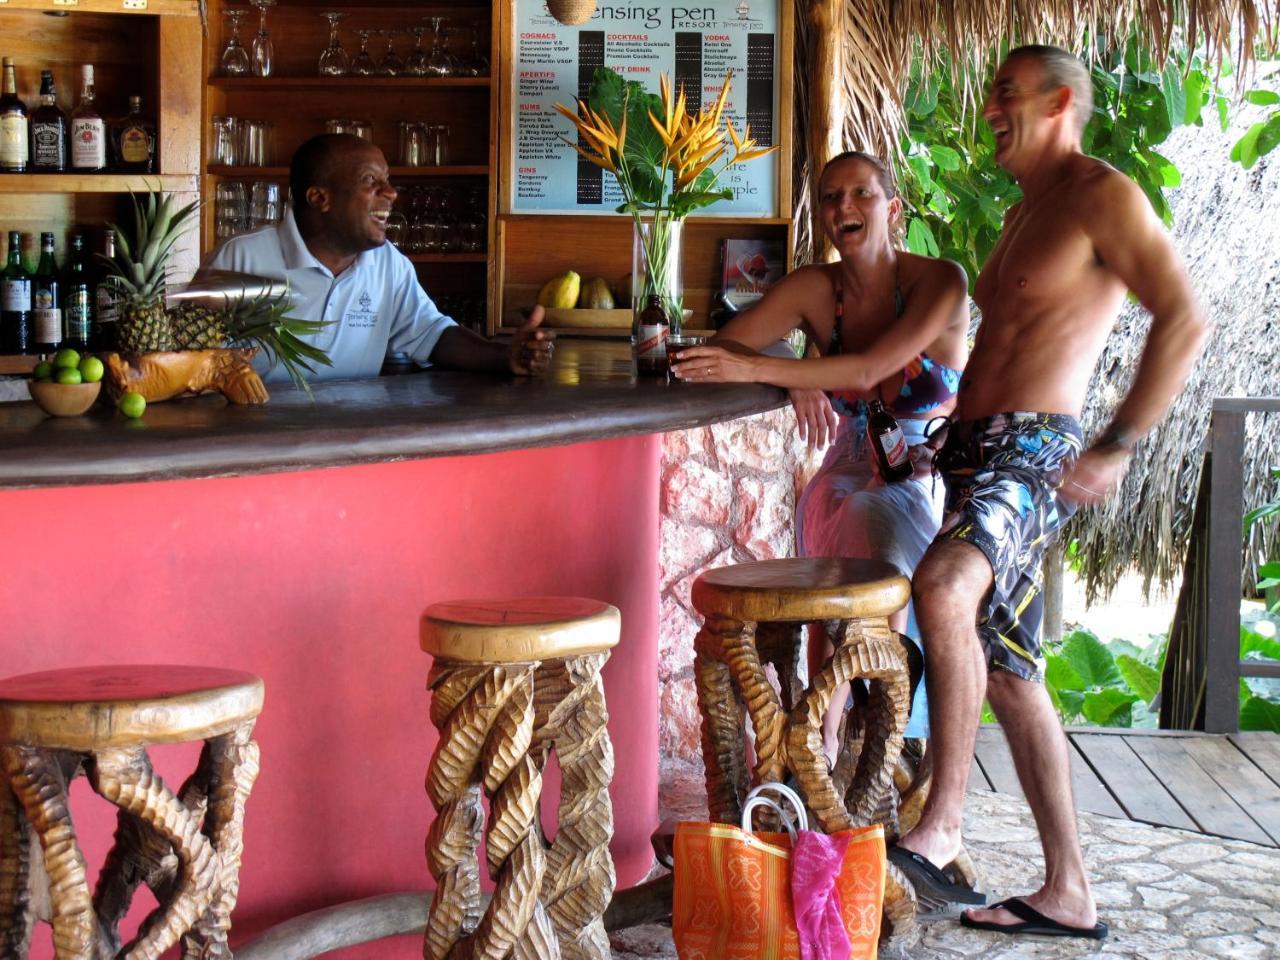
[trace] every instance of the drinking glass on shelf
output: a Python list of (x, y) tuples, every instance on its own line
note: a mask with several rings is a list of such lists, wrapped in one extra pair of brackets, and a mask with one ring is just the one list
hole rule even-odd
[(348, 122), (348, 128), (347, 132), (372, 143), (373, 141), (373, 128), (371, 120), (353, 120)]
[(280, 184), (270, 181), (254, 181), (250, 189), (250, 197), (249, 228), (252, 229), (276, 223), (280, 218), (281, 213), (280, 192)]
[(445, 166), (450, 163), (450, 149), (449, 145), (450, 135), (449, 125), (439, 124), (433, 126), (430, 140), (432, 148), (433, 160), (434, 165)]
[(406, 73), (411, 76), (425, 76), (427, 72), (427, 54), (422, 45), (422, 40), (426, 30), (425, 25), (420, 24), (407, 28), (409, 32), (415, 39), (415, 46), (406, 61)]
[(250, 60), (247, 52), (240, 42), (238, 34), (239, 26), (247, 11), (240, 9), (226, 9), (224, 14), (231, 24), (231, 34), (222, 52), (220, 60), (220, 71), (223, 76), (243, 76), (250, 73)]
[(267, 77), (272, 74), (274, 55), (273, 43), (267, 29), (267, 11), (276, 4), (276, 0), (250, 0), (251, 4), (259, 9), (260, 13), (259, 28), (252, 45), (252, 71), (256, 76)]
[(408, 230), (408, 221), (403, 212), (393, 209), (387, 220), (385, 231), (386, 240), (398, 249), (404, 244)]
[(427, 63), (427, 75), (432, 76), (450, 76), (454, 71), (455, 65), (447, 50), (441, 25), (446, 22), (446, 18), (438, 16), (428, 18), (432, 26), (433, 33), (432, 48)]
[(257, 119), (240, 121), (241, 132), (240, 165), (260, 167), (270, 166), (272, 161), (272, 124), (269, 120)]
[(376, 74), (377, 64), (368, 50), (368, 39), (375, 31), (371, 28), (360, 28), (353, 31), (360, 41), (360, 49), (350, 64), (349, 73), (359, 76), (372, 76)]
[(346, 134), (351, 133), (352, 121), (344, 119), (327, 119), (324, 125), (324, 132), (327, 134)]
[(328, 21), (330, 32), (328, 44), (319, 59), (318, 70), (320, 76), (344, 76), (348, 71), (350, 62), (346, 51), (342, 48), (339, 35), (339, 23), (347, 15), (343, 12), (331, 11), (320, 14)]
[(470, 48), (462, 64), (461, 73), (474, 77), (488, 76), (490, 63), (488, 57), (481, 46), (480, 37), (481, 21), (474, 21), (471, 26), (471, 37)]
[(235, 117), (215, 115), (211, 119), (212, 129), (210, 162), (216, 165), (237, 166), (240, 158), (240, 137), (239, 122)]
[(394, 29), (383, 29), (377, 31), (379, 35), (386, 38), (387, 48), (378, 64), (377, 73), (381, 76), (403, 76), (406, 72), (406, 66), (404, 60), (393, 50), (394, 38), (402, 32)]
[(216, 236), (219, 241), (240, 233), (245, 229), (248, 219), (248, 202), (244, 183), (239, 181), (220, 181), (217, 185), (215, 193), (215, 206)]
[(401, 121), (399, 125), (399, 165), (414, 167), (423, 165), (427, 147), (427, 142), (425, 125), (416, 121)]

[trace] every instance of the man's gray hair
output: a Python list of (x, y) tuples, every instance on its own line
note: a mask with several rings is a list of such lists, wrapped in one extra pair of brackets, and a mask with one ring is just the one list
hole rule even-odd
[(1044, 74), (1044, 85), (1041, 90), (1047, 91), (1066, 86), (1072, 90), (1074, 111), (1078, 131), (1082, 133), (1091, 118), (1094, 104), (1093, 88), (1089, 70), (1080, 59), (1064, 49), (1048, 45), (1024, 45), (1010, 51), (1006, 60), (1021, 56), (1033, 57), (1041, 64)]

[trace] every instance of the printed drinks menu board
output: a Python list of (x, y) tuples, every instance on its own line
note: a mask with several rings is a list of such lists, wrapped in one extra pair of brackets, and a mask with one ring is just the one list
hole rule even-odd
[[(545, 0), (517, 0), (514, 44), (513, 119), (514, 160), (511, 173), (511, 210), (518, 213), (613, 213), (623, 198), (612, 174), (582, 159), (562, 138), (576, 137), (572, 124), (553, 109), (557, 102), (573, 107), (576, 97), (587, 98), (595, 68), (606, 67), (658, 94), (660, 72), (674, 79), (675, 90), (683, 85), (691, 114), (714, 101), (730, 68), (734, 74), (725, 114), (740, 134), (748, 122), (752, 137), (762, 144), (777, 143), (778, 49), (777, 0), (700, 0), (690, 3), (633, 3), (622, 0), (600, 0), (591, 19), (578, 27), (561, 24), (546, 11)], [(729, 168), (719, 181), (734, 191), (734, 199), (718, 202), (703, 212), (717, 216), (777, 216), (777, 153)]]

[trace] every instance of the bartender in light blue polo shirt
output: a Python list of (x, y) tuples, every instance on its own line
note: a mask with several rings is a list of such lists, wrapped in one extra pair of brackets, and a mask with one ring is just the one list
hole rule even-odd
[[(319, 333), (304, 338), (327, 353), (333, 366), (316, 366), (318, 380), (376, 377), (389, 354), (402, 352), (415, 361), (454, 369), (530, 375), (546, 372), (554, 349), (554, 332), (539, 329), (544, 312), (537, 306), (509, 344), (482, 338), (441, 313), (419, 283), (412, 262), (386, 241), (386, 223), (398, 192), (388, 180), (389, 169), (381, 151), (365, 140), (351, 135), (321, 135), (306, 141), (293, 156), (290, 169), (291, 206), (280, 223), (227, 240), (206, 259), (203, 270), (229, 270), (287, 282), (294, 306), (289, 315), (328, 323)], [(288, 376), (277, 363), (264, 377), (268, 382), (284, 382)]]

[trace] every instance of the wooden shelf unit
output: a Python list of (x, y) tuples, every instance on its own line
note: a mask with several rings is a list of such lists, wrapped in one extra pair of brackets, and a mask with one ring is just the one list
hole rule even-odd
[[(509, 330), (519, 325), (544, 282), (570, 268), (580, 274), (584, 283), (594, 277), (603, 277), (617, 294), (629, 295), (629, 284), (623, 282), (632, 269), (632, 219), (626, 215), (513, 213), (511, 197), (514, 165), (514, 117), (504, 115), (501, 135), (505, 141), (499, 169), (499, 211), (495, 233), (495, 304), (491, 312), (491, 330)], [(775, 154), (751, 163), (774, 163), (777, 209), (774, 216), (728, 216), (712, 213), (687, 217), (683, 231), (682, 277), (686, 308), (694, 312), (684, 326), (692, 333), (709, 333), (709, 313), (722, 286), (721, 249), (723, 239), (771, 239), (785, 244), (787, 269), (794, 261), (791, 137), (794, 121), (794, 0), (777, 0), (778, 85), (774, 140), (782, 145)], [(494, 81), (501, 97), (508, 97), (516, 64), (514, 10), (510, 10), (501, 37), (501, 71)], [(630, 330), (574, 328), (565, 332), (575, 335), (630, 336)], [(630, 304), (619, 298), (619, 307)]]
[[(454, 30), (447, 43), (455, 56), (469, 51), (471, 24), (480, 23), (485, 55), (496, 62), (496, 31), (503, 0), (460, 0), (456, 3), (423, 6), (410, 0), (378, 0), (372, 4), (355, 1), (283, 0), (267, 14), (276, 56), (274, 77), (225, 77), (218, 74), (219, 59), (230, 30), (223, 12), (228, 0), (209, 0), (209, 34), (204, 57), (205, 90), (202, 115), (205, 149), (202, 189), (210, 214), (204, 226), (202, 247), (206, 253), (215, 246), (213, 214), (217, 182), (222, 179), (287, 181), (289, 157), (307, 138), (323, 132), (326, 119), (358, 119), (372, 122), (373, 141), (385, 154), (397, 186), (472, 184), (486, 191), (487, 249), (491, 249), (496, 207), (494, 179), (490, 175), (497, 165), (497, 99), (491, 77), (317, 77), (319, 56), (329, 40), (329, 26), (320, 13), (338, 10), (347, 14), (340, 25), (340, 41), (351, 58), (360, 50), (355, 29), (403, 29), (420, 24), (429, 16), (445, 16)], [(209, 163), (207, 153), (214, 115), (271, 120), (274, 126), (273, 165), (266, 167), (229, 167)], [(490, 270), (486, 253), (413, 254), (420, 280), (430, 295), (488, 300)], [(399, 166), (399, 124), (403, 119), (446, 124), (450, 127), (450, 165), (413, 167)], [(240, 26), (241, 43), (248, 49), (257, 26), (257, 11), (251, 10)], [(407, 60), (415, 42), (409, 35), (399, 35), (394, 41), (396, 54)], [(380, 60), (387, 39), (375, 33), (369, 38), (369, 51)], [(433, 32), (426, 24), (422, 47), (429, 52)]]
[[(70, 233), (84, 232), (91, 253), (102, 250), (102, 232), (106, 222), (124, 222), (130, 211), (129, 194), (158, 188), (177, 194), (183, 204), (198, 197), (201, 79), (198, 62), (190, 54), (201, 47), (202, 35), (196, 0), (78, 0), (74, 7), (45, 0), (10, 0), (0, 5), (0, 36), (5, 37), (5, 55), (15, 57), (19, 95), (31, 111), (38, 103), (41, 70), (53, 70), (59, 106), (69, 115), (80, 94), (80, 66), (93, 63), (98, 110), (108, 122), (127, 113), (129, 95), (141, 94), (145, 112), (156, 120), (159, 139), (156, 175), (92, 174), (21, 174), (0, 176), (0, 231), (18, 230), (24, 233), (24, 257), (34, 263), (40, 231), (53, 231), (57, 263), (65, 264)], [(173, 264), (176, 276), (194, 271), (199, 261), (199, 230), (193, 230), (177, 245)], [(6, 362), (24, 365), (27, 359)]]

